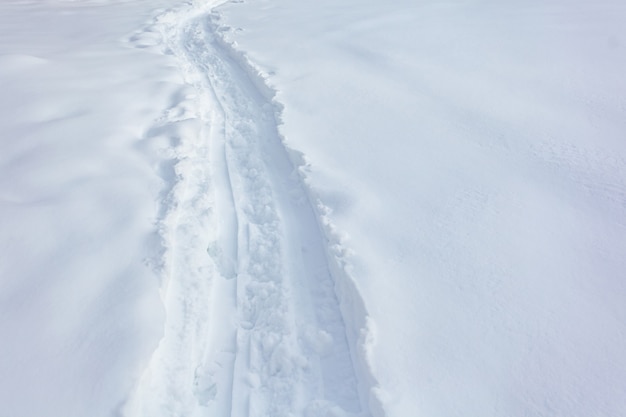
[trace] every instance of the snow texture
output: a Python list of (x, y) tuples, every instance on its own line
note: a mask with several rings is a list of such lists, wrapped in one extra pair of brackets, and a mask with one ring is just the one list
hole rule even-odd
[(0, 415), (67, 417), (291, 417), (618, 416), (626, 414), (626, 142), (626, 28), (626, 7), (616, 0), (574, 1), (390, 0), (321, 0), (314, 2), (279, 0), (4, 0), (0, 10)]

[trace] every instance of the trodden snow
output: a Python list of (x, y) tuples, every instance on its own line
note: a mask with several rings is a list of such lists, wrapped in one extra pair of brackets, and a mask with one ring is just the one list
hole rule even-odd
[(3, 0), (0, 9), (0, 417), (520, 417), (524, 416), (615, 417), (626, 415), (626, 77), (626, 4), (617, 0), (575, 1), (391, 0), (242, 0)]

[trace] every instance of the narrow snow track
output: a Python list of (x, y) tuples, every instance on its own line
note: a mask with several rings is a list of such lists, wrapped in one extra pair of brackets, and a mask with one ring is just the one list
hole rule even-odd
[(193, 89), (164, 118), (175, 126), (180, 141), (175, 169), (178, 179), (170, 194), (170, 205), (161, 226), (165, 249), (164, 296), (167, 318), (165, 334), (134, 397), (129, 401), (126, 414), (130, 417), (191, 416), (257, 417), (278, 416), (368, 416), (359, 401), (358, 388), (345, 328), (325, 252), (324, 239), (302, 183), (278, 135), (273, 106), (219, 40), (209, 7), (186, 6), (163, 13), (149, 31), (162, 33), (163, 51), (177, 58), (186, 83)]

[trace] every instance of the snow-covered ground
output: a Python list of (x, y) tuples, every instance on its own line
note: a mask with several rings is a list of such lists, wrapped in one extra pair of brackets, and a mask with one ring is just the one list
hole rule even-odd
[(419, 1), (157, 0), (4, 0), (0, 10), (0, 416), (237, 417), (291, 416), (295, 417), (618, 416), (626, 414), (626, 42), (626, 5), (619, 1)]
[(0, 4), (0, 415), (20, 417), (37, 416), (112, 416), (133, 387), (161, 338), (164, 313), (158, 290), (158, 283), (150, 263), (155, 263), (160, 245), (154, 226), (165, 184), (174, 181), (163, 162), (170, 144), (146, 133), (174, 99), (182, 86), (182, 78), (170, 61), (135, 47), (155, 42), (146, 37), (142, 40), (128, 39), (134, 30), (153, 15), (156, 1), (116, 2), (4, 1)]

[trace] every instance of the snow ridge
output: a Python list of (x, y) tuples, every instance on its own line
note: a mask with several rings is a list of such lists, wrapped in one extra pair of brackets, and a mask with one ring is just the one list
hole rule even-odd
[(160, 228), (165, 249), (163, 295), (167, 318), (163, 338), (124, 413), (130, 417), (189, 416), (209, 415), (238, 417), (273, 416), (370, 416), (368, 406), (358, 397), (363, 364), (354, 353), (360, 335), (347, 329), (356, 324), (355, 314), (365, 321), (365, 311), (355, 289), (336, 285), (330, 270), (328, 246), (318, 223), (318, 216), (311, 204), (311, 195), (302, 181), (302, 170), (284, 146), (276, 125), (276, 105), (226, 43), (219, 36), (210, 5), (199, 6), (191, 4), (164, 12), (145, 32), (161, 34), (147, 38), (161, 40), (161, 51), (176, 57), (186, 82), (181, 98), (160, 122), (166, 134), (177, 138), (174, 172), (175, 180)]

